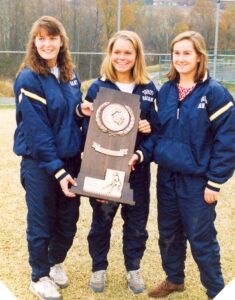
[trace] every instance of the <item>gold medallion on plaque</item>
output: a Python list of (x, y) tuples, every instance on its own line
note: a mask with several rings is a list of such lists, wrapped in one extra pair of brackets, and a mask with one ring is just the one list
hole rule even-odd
[(116, 103), (105, 102), (97, 109), (96, 116), (96, 122), (99, 129), (106, 133), (113, 136), (118, 135), (125, 135), (129, 132), (130, 132), (133, 127), (135, 122), (135, 118), (132, 110), (129, 106)]

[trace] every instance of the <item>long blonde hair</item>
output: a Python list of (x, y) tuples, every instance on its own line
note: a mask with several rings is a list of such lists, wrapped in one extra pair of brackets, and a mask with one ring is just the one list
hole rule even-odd
[(132, 75), (136, 84), (145, 84), (149, 82), (150, 80), (147, 73), (146, 66), (146, 62), (145, 62), (143, 46), (142, 42), (140, 38), (135, 32), (126, 30), (122, 30), (124, 31), (119, 31), (113, 35), (110, 39), (108, 43), (106, 54), (101, 66), (100, 75), (113, 82), (114, 82), (118, 81), (116, 73), (111, 61), (111, 56), (114, 44), (118, 39), (122, 39), (127, 40), (131, 42), (136, 52), (136, 61), (134, 66), (132, 70)]
[(172, 62), (174, 46), (177, 42), (184, 40), (190, 40), (192, 43), (195, 50), (197, 54), (200, 58), (194, 80), (197, 82), (203, 79), (205, 76), (207, 72), (208, 57), (206, 52), (206, 48), (204, 39), (200, 33), (193, 31), (186, 31), (181, 33), (174, 38), (171, 43), (171, 66), (169, 71), (167, 75), (168, 79), (172, 80), (176, 80), (180, 77)]
[(33, 71), (44, 76), (48, 76), (50, 72), (50, 68), (47, 66), (46, 61), (39, 55), (35, 45), (35, 38), (39, 32), (43, 29), (50, 35), (54, 36), (58, 35), (61, 37), (62, 45), (58, 54), (57, 61), (57, 65), (60, 69), (60, 79), (64, 82), (69, 81), (72, 77), (74, 66), (69, 49), (68, 42), (68, 38), (65, 30), (63, 26), (56, 18), (49, 16), (43, 16), (33, 23), (29, 36), (27, 47), (26, 54), (20, 67), (18, 72), (19, 72), (26, 67), (28, 67)]

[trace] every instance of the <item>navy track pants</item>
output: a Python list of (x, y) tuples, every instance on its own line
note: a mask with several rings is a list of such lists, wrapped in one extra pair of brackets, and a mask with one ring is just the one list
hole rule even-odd
[[(150, 194), (149, 190), (150, 186), (150, 165), (138, 165), (135, 171), (131, 173), (130, 182), (131, 187), (134, 191), (134, 197), (135, 205), (131, 206), (126, 204), (121, 204), (121, 215), (124, 221), (123, 228), (123, 250), (125, 267), (127, 271), (135, 270), (139, 269), (141, 259), (143, 256), (146, 246), (146, 241), (148, 237), (146, 226), (148, 218), (149, 210)], [(88, 236), (89, 250), (92, 260), (92, 271), (106, 270), (108, 266), (108, 262), (107, 257), (110, 246), (111, 230), (114, 218), (120, 205), (119, 203), (111, 202), (107, 204), (98, 203), (95, 199), (90, 199), (90, 202), (93, 209), (93, 215), (91, 229)]]
[(164, 168), (158, 167), (157, 184), (158, 214), (159, 242), (163, 268), (169, 280), (174, 283), (179, 284), (183, 283), (185, 275), (184, 273), (186, 254), (186, 244), (188, 239), (193, 257), (199, 269), (201, 282), (206, 289), (209, 297), (213, 298), (224, 288), (224, 281), (222, 275), (220, 261), (220, 249), (216, 237), (217, 233), (214, 224), (216, 216), (215, 208), (216, 204), (207, 204), (204, 200), (204, 191), (207, 179), (203, 177), (195, 176), (188, 176), (172, 172)]
[[(30, 158), (23, 158), (21, 164), (21, 181), (26, 193), (26, 201), (28, 210), (27, 219), (27, 236), (29, 256), (29, 262), (32, 269), (32, 280), (37, 281), (40, 277), (48, 276), (51, 266), (63, 262), (69, 249), (73, 243), (73, 239), (76, 233), (76, 225), (79, 215), (79, 207), (80, 203), (79, 195), (74, 198), (69, 198), (64, 195), (58, 181), (52, 176), (48, 174), (43, 170), (38, 168), (37, 162)], [(80, 158), (68, 159), (65, 163), (65, 169), (69, 172), (71, 176), (77, 176), (80, 166)]]

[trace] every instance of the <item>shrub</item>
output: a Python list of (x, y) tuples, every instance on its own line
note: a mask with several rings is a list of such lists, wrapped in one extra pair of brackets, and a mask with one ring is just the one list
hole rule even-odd
[(0, 97), (12, 97), (14, 96), (13, 89), (13, 83), (10, 81), (0, 81)]

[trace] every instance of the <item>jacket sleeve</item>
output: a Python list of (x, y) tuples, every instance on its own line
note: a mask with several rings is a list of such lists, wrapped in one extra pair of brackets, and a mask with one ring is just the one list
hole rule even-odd
[(158, 116), (157, 97), (154, 101), (154, 104), (151, 110), (150, 115), (150, 123), (152, 131), (148, 137), (139, 144), (135, 152), (138, 155), (139, 159), (139, 163), (143, 162), (148, 163), (146, 162), (151, 162), (153, 159), (154, 149), (157, 143), (157, 141), (159, 134), (159, 127), (160, 125)]
[[(99, 84), (98, 86), (97, 81), (94, 81), (89, 88), (85, 97), (85, 100), (93, 103), (93, 102), (96, 98), (97, 94), (99, 90)], [(83, 136), (86, 137), (89, 125), (89, 123), (90, 117), (84, 116), (83, 120), (83, 124), (82, 128)]]
[(208, 102), (208, 108), (209, 118), (211, 123), (214, 140), (214, 144), (212, 149), (210, 162), (208, 167), (207, 176), (208, 180), (207, 187), (212, 190), (219, 191), (222, 184), (226, 182), (233, 174), (235, 166), (235, 110), (234, 101), (230, 93), (223, 86), (219, 86), (212, 90), (212, 95)]
[(74, 77), (75, 77), (78, 83), (79, 95), (78, 103), (75, 110), (75, 119), (80, 127), (82, 126), (84, 115), (82, 112), (81, 107), (81, 103), (82, 105), (83, 99), (82, 101), (83, 94), (81, 90), (81, 82), (77, 75), (75, 74), (77, 73), (74, 73)]
[(68, 173), (63, 169), (64, 163), (58, 156), (52, 128), (48, 117), (47, 108), (47, 100), (44, 96), (39, 80), (31, 73), (27, 73), (25, 74), (20, 74), (16, 80), (14, 87), (14, 90), (16, 98), (16, 103), (21, 116), (22, 128), (24, 136), (25, 142), (30, 151), (31, 156), (36, 160), (40, 168), (45, 169), (49, 174), (54, 175), (59, 181)]

